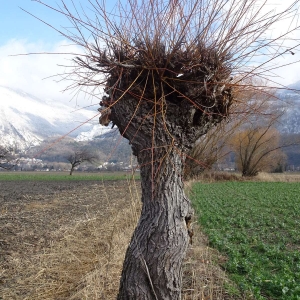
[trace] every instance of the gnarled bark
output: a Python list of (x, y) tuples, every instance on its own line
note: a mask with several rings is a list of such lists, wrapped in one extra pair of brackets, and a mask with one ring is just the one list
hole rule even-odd
[[(180, 299), (181, 285), (182, 262), (185, 256), (189, 240), (188, 229), (185, 221), (191, 219), (192, 211), (190, 202), (184, 193), (184, 188), (182, 178), (186, 152), (193, 144), (198, 137), (210, 127), (203, 125), (201, 118), (197, 118), (197, 123), (193, 124), (195, 111), (188, 101), (183, 100), (178, 104), (162, 101), (158, 104), (151, 102), (138, 106), (135, 99), (124, 98), (111, 107), (111, 120), (116, 123), (122, 135), (128, 139), (132, 145), (133, 152), (137, 157), (141, 171), (142, 197), (143, 206), (141, 216), (127, 251), (123, 268), (118, 299), (127, 300), (140, 299), (145, 300), (156, 299), (173, 300)], [(202, 119), (209, 118), (205, 114)], [(208, 124), (207, 120), (203, 120), (204, 124)]]
[(126, 254), (118, 299), (168, 299), (173, 300), (180, 299), (181, 285), (182, 262), (185, 256), (188, 244), (189, 238), (185, 220), (191, 216), (192, 212), (189, 199), (184, 194), (182, 178), (183, 158), (174, 149), (171, 153), (167, 153), (159, 148), (154, 155), (156, 161), (152, 162), (152, 150), (148, 149), (138, 154), (138, 160), (141, 167), (142, 189), (142, 199), (143, 205), (141, 217), (134, 233)]

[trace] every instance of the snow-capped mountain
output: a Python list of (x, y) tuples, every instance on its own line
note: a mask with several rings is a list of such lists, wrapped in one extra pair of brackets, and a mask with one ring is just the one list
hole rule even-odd
[[(55, 136), (61, 136), (67, 134), (78, 142), (94, 140), (110, 132), (110, 128), (99, 125), (97, 107), (93, 110), (83, 109), (75, 109), (72, 102), (68, 105), (54, 101), (40, 99), (21, 90), (0, 86), (0, 145), (14, 146), (20, 150), (25, 150), (33, 146), (38, 145), (45, 139)], [(289, 89), (279, 91), (277, 95), (282, 101), (282, 107), (285, 107), (286, 112), (278, 129), (284, 133), (300, 133), (300, 81), (288, 86)]]
[[(98, 114), (96, 109), (93, 111), (85, 109), (75, 109), (71, 106), (53, 101), (39, 99), (21, 90), (0, 86), (0, 144), (3, 145), (16, 147), (21, 150), (25, 150), (30, 147), (40, 144), (42, 140), (54, 136), (61, 136), (67, 134), (75, 139), (78, 135), (78, 140), (87, 140), (94, 136), (101, 135), (103, 131), (103, 126), (98, 125)], [(104, 131), (107, 132), (107, 128), (105, 126)]]
[(82, 132), (74, 139), (79, 142), (82, 141), (89, 141), (99, 137), (100, 136), (104, 135), (112, 130), (108, 127), (100, 126), (98, 123), (97, 125), (93, 125), (91, 129), (87, 131)]
[(277, 97), (282, 101), (282, 107), (285, 112), (281, 120), (280, 124), (279, 129), (282, 133), (286, 133), (291, 134), (300, 133), (300, 81), (295, 83), (288, 86), (288, 89), (282, 90), (277, 93)]

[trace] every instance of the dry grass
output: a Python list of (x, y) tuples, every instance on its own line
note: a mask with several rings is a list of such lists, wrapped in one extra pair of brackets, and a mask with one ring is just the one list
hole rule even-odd
[(260, 172), (253, 180), (261, 181), (276, 182), (300, 182), (300, 174), (298, 173), (291, 173), (293, 172), (287, 173), (270, 173)]
[[(125, 182), (120, 185), (113, 182), (107, 186), (96, 184), (55, 194), (48, 198), (26, 194), (22, 196), (25, 202), (19, 205), (18, 212), (7, 204), (1, 216), (3, 220), (10, 218), (11, 213), (26, 223), (30, 217), (32, 221), (32, 225), (36, 230), (25, 230), (21, 228), (15, 234), (18, 238), (12, 243), (21, 242), (15, 249), (6, 253), (7, 264), (2, 264), (0, 271), (0, 299), (6, 300), (11, 299), (79, 299), (116, 299), (121, 271), (125, 253), (140, 212), (140, 197), (139, 182)], [(195, 233), (193, 243), (190, 247), (184, 266), (183, 291), (182, 299), (186, 300), (197, 299), (231, 299), (224, 290), (224, 283), (228, 281), (224, 272), (217, 265), (218, 261), (226, 259), (207, 246), (206, 239), (195, 224), (194, 229)], [(53, 222), (47, 228), (46, 216), (52, 213), (51, 219), (58, 222), (62, 217), (59, 212), (67, 217), (56, 229)], [(13, 225), (20, 227), (22, 223), (12, 221)], [(41, 224), (37, 223), (39, 218), (44, 220)], [(77, 214), (72, 209), (76, 208)]]
[(237, 297), (228, 294), (224, 287), (225, 285), (229, 285), (233, 286), (233, 283), (229, 281), (224, 270), (221, 269), (218, 264), (227, 259), (217, 251), (209, 247), (206, 237), (201, 232), (200, 228), (196, 225), (194, 228), (194, 236), (193, 245), (190, 245), (184, 265), (183, 281), (182, 300), (214, 300), (237, 299), (243, 299), (239, 296)]
[[(26, 218), (31, 218), (25, 214), (30, 211), (34, 217), (44, 219), (48, 212), (57, 210), (63, 211), (67, 220), (58, 229), (46, 234), (52, 228), (38, 228), (33, 237), (32, 232), (25, 232), (19, 227), (15, 234), (21, 243), (5, 253), (8, 264), (1, 264), (0, 281), (3, 285), (0, 289), (0, 299), (116, 299), (120, 274), (125, 252), (135, 225), (139, 211), (139, 195), (135, 183), (125, 184), (119, 186), (112, 185), (104, 187), (96, 185), (83, 189), (60, 193), (47, 201), (38, 201), (34, 197), (26, 195), (27, 202), (22, 204), (22, 208), (16, 217), (27, 222)], [(70, 205), (77, 206), (80, 216), (73, 215)], [(37, 247), (42, 239), (47, 239), (46, 247)], [(13, 212), (10, 206), (1, 217), (8, 217), (8, 213)], [(32, 241), (28, 244), (28, 237), (32, 235)], [(96, 207), (90, 202), (93, 196)], [(19, 223), (15, 222), (14, 227)]]
[(188, 184), (189, 186), (194, 182), (203, 182), (207, 183), (223, 181), (251, 181), (274, 182), (300, 182), (300, 173), (287, 172), (285, 173), (272, 173), (260, 172), (257, 176), (253, 177), (242, 177), (241, 173), (231, 172), (224, 172), (218, 171), (214, 172), (212, 171), (208, 171), (200, 174), (192, 179)]
[(212, 182), (221, 181), (241, 181), (245, 180), (240, 174), (236, 173), (227, 172), (223, 172), (217, 171), (218, 172), (210, 171), (206, 171), (202, 173), (201, 173), (196, 177), (194, 177), (192, 181), (195, 182), (199, 181), (208, 183)]

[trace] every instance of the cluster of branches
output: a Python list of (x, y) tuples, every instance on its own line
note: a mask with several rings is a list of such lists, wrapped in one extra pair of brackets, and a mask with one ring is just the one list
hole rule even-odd
[(280, 164), (284, 164), (285, 156), (281, 149), (283, 146), (279, 144), (280, 142), (280, 136), (278, 131), (270, 126), (262, 127), (251, 126), (247, 129), (238, 132), (234, 137), (232, 144), (234, 150), (236, 154), (236, 158), (237, 168), (241, 171), (243, 176), (256, 176), (261, 171), (270, 171), (275, 169)]
[(272, 171), (279, 167), (283, 169), (283, 166), (286, 160), (286, 156), (283, 151), (284, 148), (300, 144), (299, 139), (283, 142), (277, 128), (280, 123), (281, 118), (284, 113), (284, 110), (274, 108), (274, 97), (262, 104), (267, 105), (267, 106), (262, 114), (249, 117), (247, 121), (232, 137), (230, 141), (230, 146), (235, 153), (237, 169), (240, 170), (243, 176), (255, 176), (262, 171)]
[(189, 153), (186, 161), (184, 178), (192, 178), (196, 177), (201, 173), (207, 170), (211, 170), (214, 165), (224, 159), (230, 154), (231, 150), (229, 145), (231, 140), (237, 129), (241, 126), (242, 120), (234, 120), (230, 119), (225, 122), (218, 124), (207, 132), (205, 135), (201, 136)]
[[(110, 95), (101, 102), (102, 124), (109, 124), (110, 110), (114, 104), (127, 97), (136, 100), (133, 110), (139, 105), (147, 105), (150, 114), (154, 104), (160, 104), (162, 111), (167, 103), (176, 101), (178, 105), (188, 105), (195, 110), (190, 123), (193, 125), (214, 124), (222, 120), (226, 116), (236, 94), (231, 90), (247, 77), (258, 76), (266, 77), (268, 72), (273, 70), (274, 66), (270, 64), (275, 58), (288, 53), (286, 48), (279, 46), (295, 28), (291, 28), (286, 32), (274, 38), (265, 37), (274, 24), (283, 19), (292, 19), (296, 8), (297, 0), (278, 13), (263, 12), (265, 4), (254, 0), (241, 1), (235, 0), (216, 0), (207, 2), (200, 0), (186, 2), (180, 1), (131, 1), (120, 3), (108, 13), (105, 1), (88, 1), (97, 16), (96, 20), (91, 20), (85, 11), (79, 12), (75, 7), (74, 12), (64, 4), (57, 11), (69, 18), (76, 33), (58, 31), (69, 39), (85, 49), (86, 53), (77, 55), (75, 59), (76, 67), (64, 78), (74, 80), (68, 88), (76, 88), (84, 86), (98, 88), (103, 82), (106, 86), (105, 91)], [(261, 60), (262, 70), (259, 65), (251, 66), (251, 59)], [(111, 121), (119, 123), (112, 115)], [(100, 81), (99, 73), (105, 76)], [(122, 130), (121, 134), (127, 134)]]

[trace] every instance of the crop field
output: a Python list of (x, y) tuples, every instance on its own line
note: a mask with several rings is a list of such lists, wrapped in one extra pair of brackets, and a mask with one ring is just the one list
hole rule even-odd
[(196, 183), (193, 187), (192, 198), (199, 219), (200, 229), (208, 236), (209, 246), (217, 249), (227, 258), (221, 263), (231, 279), (236, 283), (237, 291), (230, 287), (232, 294), (241, 290), (246, 299), (300, 299), (300, 183), (274, 182), (221, 182), (206, 184)]

